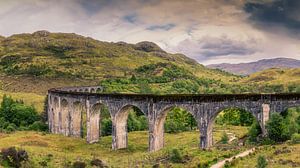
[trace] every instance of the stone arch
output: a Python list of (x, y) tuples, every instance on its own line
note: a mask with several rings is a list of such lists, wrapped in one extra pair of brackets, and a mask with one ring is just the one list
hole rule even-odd
[(196, 116), (196, 114), (192, 109), (192, 108), (180, 105), (171, 105), (165, 107), (161, 110), (160, 110), (155, 119), (152, 126), (153, 127), (151, 132), (152, 132), (150, 139), (150, 151), (156, 151), (164, 147), (164, 124), (168, 113), (175, 107), (183, 109), (190, 113), (196, 121), (197, 122), (197, 126), (199, 129), (199, 121)]
[(82, 137), (83, 136), (82, 133), (82, 114), (84, 111), (84, 106), (80, 101), (76, 101), (74, 102), (73, 103), (73, 109), (71, 113), (72, 113), (71, 118), (70, 116), (71, 120), (71, 131), (70, 131), (72, 136), (78, 137)]
[(113, 136), (112, 148), (114, 149), (118, 149), (127, 148), (128, 146), (128, 136), (127, 125), (127, 121), (130, 109), (134, 108), (134, 107), (138, 109), (145, 115), (146, 115), (144, 111), (139, 107), (135, 105), (129, 104), (127, 104), (123, 106), (117, 111), (117, 113), (112, 116), (113, 128), (112, 136)]
[(88, 133), (87, 137), (87, 141), (90, 143), (94, 143), (99, 141), (99, 140), (101, 129), (100, 120), (101, 122), (101, 109), (103, 106), (103, 104), (99, 103), (95, 103), (97, 104), (92, 105), (90, 111), (88, 122), (88, 129), (87, 133)]
[(93, 88), (91, 88), (90, 92), (93, 93), (95, 93), (95, 89)]
[(260, 111), (262, 107), (258, 108), (240, 105), (238, 103), (237, 105), (231, 104), (233, 105), (225, 106), (221, 106), (215, 109), (209, 109), (211, 114), (208, 120), (206, 125), (206, 129), (204, 129), (203, 134), (202, 132), (203, 138), (201, 144), (203, 148), (208, 148), (212, 146), (213, 146), (213, 127), (215, 123), (215, 121), (218, 115), (223, 111), (227, 109), (238, 109), (251, 114), (255, 120), (257, 120), (260, 125), (260, 126), (263, 131), (263, 126), (260, 114)]
[(85, 92), (89, 92), (89, 89), (87, 88), (83, 91)]
[(103, 90), (101, 88), (97, 88), (96, 91), (96, 93), (99, 93)]
[(62, 99), (61, 102), (60, 119), (60, 132), (64, 134), (65, 135), (69, 135), (69, 115), (70, 117), (69, 110), (69, 104), (67, 100), (66, 99)]

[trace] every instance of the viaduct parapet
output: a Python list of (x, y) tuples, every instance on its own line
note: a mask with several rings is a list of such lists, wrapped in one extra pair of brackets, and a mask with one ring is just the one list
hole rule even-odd
[(236, 108), (243, 109), (251, 113), (259, 123), (264, 134), (266, 134), (265, 125), (271, 113), (282, 112), (291, 107), (300, 106), (300, 93), (264, 94), (187, 94), (165, 95), (143, 94), (110, 94), (102, 93), (102, 87), (75, 87), (52, 89), (48, 90), (48, 119), (49, 129), (52, 133), (59, 134), (64, 134), (65, 136), (84, 137), (83, 132), (83, 125), (86, 125), (87, 131), (86, 139), (88, 143), (94, 143), (99, 141), (100, 136), (100, 117), (102, 106), (106, 106), (110, 114), (112, 122), (112, 149), (117, 149), (126, 148), (128, 144), (127, 127), (127, 120), (129, 111), (133, 106), (142, 111), (148, 120), (149, 136), (149, 151), (156, 151), (164, 147), (164, 122), (168, 113), (172, 108), (177, 107), (183, 108), (192, 114), (197, 122), (199, 133), (199, 148), (205, 149), (213, 146), (212, 126), (217, 115), (223, 110), (227, 108)]

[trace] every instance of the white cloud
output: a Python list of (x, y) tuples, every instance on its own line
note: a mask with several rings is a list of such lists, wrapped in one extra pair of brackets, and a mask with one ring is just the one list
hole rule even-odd
[[(296, 45), (299, 45), (299, 40), (291, 38), (286, 34), (273, 34), (256, 28), (249, 24), (247, 18), (248, 14), (243, 11), (243, 6), (244, 2), (239, 0), (190, 0), (184, 2), (180, 0), (153, 0), (149, 1), (135, 0), (120, 1), (116, 0), (92, 0), (88, 1), (82, 0), (12, 0), (8, 1), (4, 0), (0, 0), (0, 35), (8, 36), (17, 33), (32, 32), (43, 29), (55, 32), (72, 32), (91, 37), (99, 40), (108, 41), (123, 41), (133, 43), (146, 40), (154, 42), (158, 44), (164, 49), (170, 52), (181, 52), (193, 58), (197, 59), (200, 63), (241, 62), (245, 62), (259, 59), (275, 57), (288, 57), (299, 58), (299, 50)], [(208, 53), (213, 53), (209, 58)]]

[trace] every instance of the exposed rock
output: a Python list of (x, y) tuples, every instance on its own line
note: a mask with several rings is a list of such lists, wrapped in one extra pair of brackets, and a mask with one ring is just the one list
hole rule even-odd
[(144, 41), (142, 42), (140, 42), (134, 45), (136, 46), (134, 48), (137, 50), (139, 50), (147, 52), (159, 52), (166, 53), (165, 51), (161, 49), (158, 45), (152, 42)]
[(39, 31), (37, 31), (32, 34), (33, 36), (40, 37), (46, 37), (50, 35), (50, 32), (43, 30)]

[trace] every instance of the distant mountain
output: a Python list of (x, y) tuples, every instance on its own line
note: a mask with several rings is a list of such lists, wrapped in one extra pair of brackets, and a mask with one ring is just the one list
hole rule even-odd
[(247, 63), (231, 64), (225, 63), (219, 64), (215, 64), (207, 65), (207, 67), (216, 69), (220, 69), (234, 74), (243, 75), (247, 75), (260, 71), (271, 68), (300, 68), (300, 60), (293, 59), (289, 58), (276, 58), (274, 59), (265, 59), (254, 62)]

